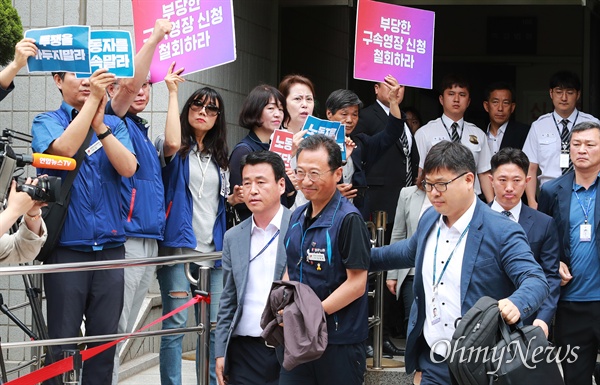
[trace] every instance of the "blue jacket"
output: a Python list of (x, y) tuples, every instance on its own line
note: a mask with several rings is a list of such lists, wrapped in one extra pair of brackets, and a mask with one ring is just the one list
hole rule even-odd
[[(189, 155), (183, 159), (177, 152), (162, 170), (162, 175), (164, 187), (166, 211), (166, 223), (163, 241), (158, 243), (160, 247), (185, 248), (195, 249), (197, 245), (192, 223), (193, 213), (193, 198), (188, 187), (190, 179), (189, 170)], [(221, 251), (223, 247), (223, 239), (226, 228), (226, 217), (225, 202), (227, 195), (225, 180), (227, 174), (212, 159), (213, 165), (219, 169), (220, 179), (219, 189), (221, 193), (219, 199), (217, 218), (213, 228), (213, 237), (216, 251)]]
[[(126, 123), (132, 144), (136, 154), (139, 166), (135, 174), (129, 178), (122, 177), (121, 190), (122, 203), (121, 209), (126, 235), (130, 237), (147, 238), (162, 240), (165, 226), (165, 210), (164, 189), (161, 174), (161, 168), (160, 161), (153, 143), (148, 137), (148, 123), (139, 116), (127, 113), (123, 119)], [(114, 115), (110, 101), (105, 109), (108, 114)]]
[[(549, 294), (549, 287), (541, 267), (535, 260), (522, 227), (513, 221), (494, 211), (478, 198), (466, 240), (461, 274), (460, 291), (461, 314), (465, 314), (481, 296), (489, 296), (496, 299), (507, 298), (515, 304), (520, 311), (523, 319), (533, 314)], [(379, 271), (415, 267), (414, 293), (415, 299), (410, 316), (406, 349), (406, 363), (407, 373), (416, 370), (420, 353), (424, 347), (419, 344), (425, 320), (425, 296), (422, 275), (422, 267), (426, 241), (441, 215), (431, 207), (421, 217), (417, 230), (411, 238), (384, 247), (372, 249), (370, 271)]]
[[(346, 268), (343, 263), (344, 258), (340, 253), (338, 236), (344, 218), (349, 214), (353, 213), (360, 214), (354, 205), (345, 198), (337, 190), (319, 217), (308, 229), (304, 229), (306, 208), (310, 203), (297, 208), (292, 215), (285, 239), (289, 280), (298, 281), (311, 287), (321, 300), (325, 299), (347, 279)], [(368, 335), (368, 312), (367, 291), (364, 295), (347, 306), (333, 314), (327, 316), (327, 325), (329, 344), (351, 344), (364, 341)], [(323, 257), (323, 262), (308, 261), (308, 253), (314, 253)]]
[[(125, 233), (120, 210), (121, 195), (120, 190), (121, 177), (111, 164), (103, 148), (101, 147), (90, 155), (86, 154), (71, 188), (71, 199), (66, 219), (60, 236), (59, 245), (64, 247), (99, 246), (111, 243), (125, 243)], [(33, 137), (32, 146), (35, 152), (45, 152), (53, 141), (62, 135), (72, 119), (74, 108), (63, 102), (60, 109), (40, 114), (33, 120), (32, 131)], [(105, 124), (111, 128), (115, 136), (127, 148), (133, 152), (127, 129), (121, 119), (115, 116), (105, 115), (104, 120)], [(59, 176), (64, 179), (67, 172), (47, 169), (38, 169), (38, 173)], [(96, 135), (92, 135), (90, 146), (98, 141)]]

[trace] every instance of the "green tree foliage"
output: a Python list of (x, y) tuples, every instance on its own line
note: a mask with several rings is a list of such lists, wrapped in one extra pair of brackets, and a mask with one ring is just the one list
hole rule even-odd
[(0, 0), (0, 65), (4, 66), (13, 60), (16, 43), (23, 38), (23, 29), (21, 21), (16, 9), (12, 5), (11, 0)]

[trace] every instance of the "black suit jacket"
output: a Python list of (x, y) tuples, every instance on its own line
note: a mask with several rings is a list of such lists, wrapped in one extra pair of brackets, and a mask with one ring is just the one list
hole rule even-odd
[(531, 126), (515, 121), (509, 121), (501, 143), (500, 145), (500, 149), (509, 147), (518, 149), (522, 150), (527, 136)]
[[(370, 213), (381, 210), (386, 211), (389, 225), (386, 233), (390, 233), (396, 210), (400, 190), (405, 187), (406, 167), (406, 158), (401, 142), (397, 141), (379, 157), (366, 172), (367, 183), (369, 187), (366, 193), (367, 197), (368, 210)], [(359, 121), (353, 133), (363, 133), (369, 135), (376, 134), (384, 129), (388, 120), (388, 116), (379, 103), (376, 102), (360, 111)], [(416, 179), (418, 170), (419, 158), (416, 142), (413, 136), (410, 158), (413, 178)]]

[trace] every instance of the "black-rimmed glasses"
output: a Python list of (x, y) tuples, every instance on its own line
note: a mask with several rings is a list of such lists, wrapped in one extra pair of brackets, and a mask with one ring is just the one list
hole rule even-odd
[(422, 181), (422, 185), (426, 192), (431, 192), (435, 186), (436, 191), (440, 192), (444, 192), (447, 191), (448, 185), (459, 178), (467, 174), (469, 172), (465, 172), (446, 182), (443, 182), (429, 183), (424, 180)]

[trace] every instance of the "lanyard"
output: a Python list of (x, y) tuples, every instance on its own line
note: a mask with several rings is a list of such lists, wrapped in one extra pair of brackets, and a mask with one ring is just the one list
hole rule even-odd
[(438, 229), (437, 233), (436, 244), (434, 252), (433, 275), (433, 289), (435, 293), (439, 284), (456, 250), (470, 227), (470, 222), (469, 224), (462, 233), (459, 238), (454, 248), (450, 254), (446, 263), (443, 268), (439, 278), (436, 283), (436, 274), (437, 254), (438, 244), (441, 231), (441, 225)]
[[(443, 119), (443, 117), (440, 118), (440, 119), (450, 139), (451, 140), (452, 140), (452, 136), (447, 127)], [(461, 126), (461, 130), (459, 138), (459, 142), (462, 142), (462, 138), (464, 131), (464, 124), (465, 122), (463, 117), (463, 121)]]
[(202, 198), (206, 176), (206, 172), (209, 166), (211, 160), (212, 154), (209, 154), (208, 160), (206, 164), (206, 166), (202, 167), (202, 163), (201, 158), (200, 151), (197, 151), (196, 154), (197, 159), (199, 164), (202, 177), (202, 180), (201, 185), (199, 191), (198, 198)]
[(593, 189), (590, 193), (591, 196), (589, 197), (588, 202), (587, 209), (584, 209), (583, 205), (579, 197), (578, 193), (574, 190), (575, 195), (580, 206), (583, 212), (585, 220), (584, 223), (587, 224), (588, 222), (588, 217), (591, 204), (592, 200), (594, 199), (596, 188), (595, 184), (593, 188)]
[[(560, 138), (561, 134), (561, 131), (559, 127), (558, 126), (557, 120), (554, 117), (554, 112), (552, 113), (553, 117), (553, 120), (557, 129)], [(577, 121), (579, 113), (579, 111), (578, 110), (574, 121), (572, 127), (574, 127)]]
[(277, 231), (263, 248), (259, 251), (257, 255), (250, 259), (249, 262), (250, 263), (253, 261), (266, 251), (266, 250), (280, 233), (280, 232), (279, 228)]

